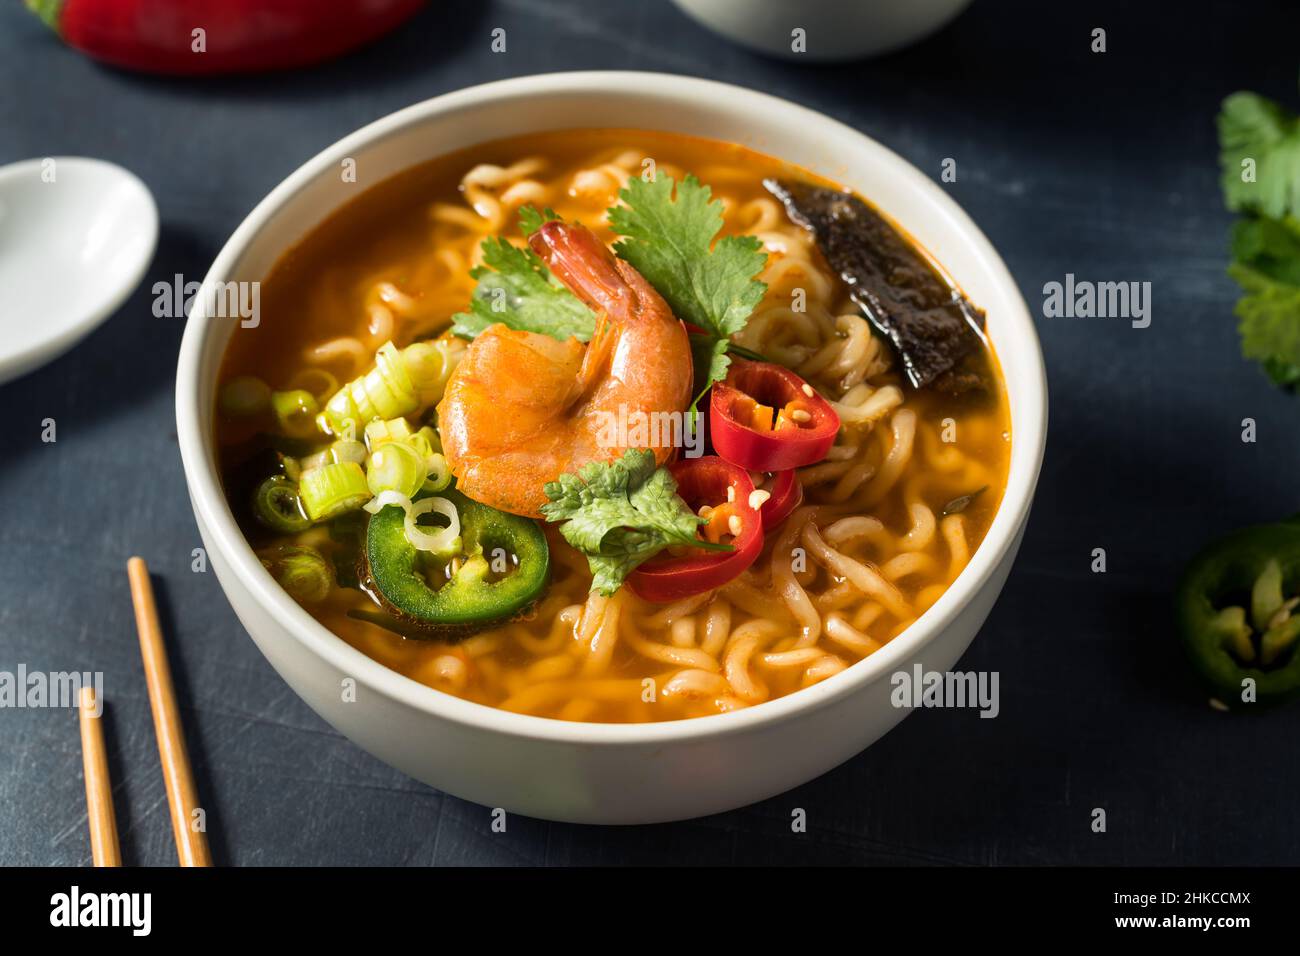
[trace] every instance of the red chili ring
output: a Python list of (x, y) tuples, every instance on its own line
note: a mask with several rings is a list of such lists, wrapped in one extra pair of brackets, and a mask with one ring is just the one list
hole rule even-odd
[[(801, 378), (790, 370), (774, 364), (733, 359), (726, 380), (713, 386), (710, 408), (710, 438), (719, 456), (750, 471), (779, 472), (805, 466), (822, 460), (833, 443), (841, 425), (835, 410)], [(806, 406), (810, 417), (809, 423), (760, 432), (737, 417), (743, 405), (753, 401), (778, 409), (796, 401)]]
[(733, 506), (742, 523), (741, 533), (733, 539), (733, 551), (723, 552), (701, 550), (679, 557), (666, 556), (653, 558), (643, 563), (628, 576), (627, 583), (640, 598), (654, 602), (668, 602), (715, 589), (737, 577), (757, 559), (763, 547), (763, 522), (759, 511), (749, 505), (753, 484), (746, 470), (715, 456), (681, 459), (669, 467), (678, 485), (677, 492), (694, 511), (704, 504), (717, 505), (728, 501), (728, 489), (734, 489)]
[(795, 470), (791, 469), (777, 473), (768, 500), (761, 505), (760, 513), (765, 531), (770, 531), (779, 526), (803, 501), (803, 489)]

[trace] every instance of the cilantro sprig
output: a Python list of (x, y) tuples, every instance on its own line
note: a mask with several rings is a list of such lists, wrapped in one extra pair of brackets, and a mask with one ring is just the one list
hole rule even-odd
[(698, 538), (696, 531), (703, 522), (676, 493), (676, 484), (667, 468), (656, 466), (654, 453), (647, 449), (628, 449), (618, 461), (588, 463), (576, 474), (566, 473), (543, 488), (550, 501), (540, 509), (550, 522), (563, 522), (559, 532), (571, 545), (586, 555), (593, 577), (592, 590), (611, 596), (638, 565), (669, 546), (679, 545), (726, 551), (733, 550), (729, 545), (714, 544)]
[[(487, 237), (482, 244), (484, 265), (472, 269), (470, 275), (478, 281), (468, 311), (453, 315), (452, 333), (471, 340), (491, 325), (501, 323), (512, 329), (545, 334), (562, 341), (574, 336), (584, 342), (590, 339), (595, 327), (595, 314), (550, 273), (538, 255), (529, 248), (521, 248), (500, 237)], [(526, 236), (534, 232), (547, 220), (558, 218), (550, 208), (541, 213), (530, 206), (520, 210), (520, 227)]]
[[(1300, 118), (1279, 104), (1253, 93), (1239, 92), (1225, 98), (1218, 119), (1218, 127), (1221, 150), (1222, 183), (1226, 206), (1235, 211), (1256, 213), (1276, 219), (1297, 214), (1300, 209)], [(1253, 177), (1243, 177), (1243, 161), (1253, 164)]]
[(1293, 389), (1300, 386), (1300, 220), (1288, 215), (1283, 221), (1264, 218), (1240, 220), (1234, 229), (1234, 261), (1227, 270), (1244, 290), (1236, 306), (1243, 356), (1260, 362), (1276, 385)]
[(1300, 389), (1300, 117), (1271, 101), (1252, 93), (1236, 93), (1225, 99), (1218, 120), (1221, 154), (1223, 194), (1228, 208), (1243, 214), (1233, 227), (1232, 263), (1227, 270), (1244, 292), (1235, 308), (1244, 357), (1259, 361), (1270, 378), (1281, 387)]
[(714, 242), (723, 225), (723, 203), (711, 198), (711, 189), (689, 174), (678, 184), (671, 176), (659, 175), (650, 180), (632, 177), (618, 195), (624, 204), (609, 209), (609, 220), (614, 231), (623, 236), (614, 249), (656, 288), (678, 317), (722, 339), (741, 331), (765, 292), (765, 284), (755, 279), (767, 261), (760, 240), (753, 236), (728, 236)]
[(742, 330), (766, 291), (766, 285), (756, 278), (767, 262), (760, 240), (753, 236), (718, 236), (723, 227), (723, 203), (712, 198), (710, 188), (688, 173), (680, 183), (663, 174), (650, 180), (632, 177), (618, 195), (623, 203), (608, 210), (610, 226), (622, 237), (614, 250), (652, 284), (679, 318), (704, 332), (693, 337), (696, 390), (700, 393), (725, 376), (729, 365), (730, 337)]

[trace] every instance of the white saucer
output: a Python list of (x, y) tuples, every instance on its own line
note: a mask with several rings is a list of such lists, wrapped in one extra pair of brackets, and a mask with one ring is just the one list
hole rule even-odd
[(69, 349), (116, 311), (138, 285), (156, 249), (159, 224), (157, 208), (147, 186), (133, 174), (112, 163), (81, 157), (55, 157), (22, 161), (0, 167), (0, 384), (36, 369)]

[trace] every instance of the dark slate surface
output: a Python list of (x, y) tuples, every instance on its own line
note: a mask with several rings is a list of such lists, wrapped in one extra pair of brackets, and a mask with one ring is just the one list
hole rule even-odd
[[(0, 670), (103, 669), (111, 702), (108, 725), (125, 857), (134, 864), (175, 862), (123, 567), (138, 551), (157, 574), (215, 856), (221, 864), (930, 863), (1279, 863), (1300, 861), (1298, 709), (1236, 719), (1213, 712), (1189, 682), (1169, 631), (1169, 593), (1183, 560), (1215, 532), (1294, 511), (1300, 408), (1238, 357), (1211, 123), (1220, 97), (1240, 87), (1294, 100), (1300, 23), (1287, 3), (1178, 4), (1175, 18), (1125, 8), (981, 0), (940, 35), (911, 50), (872, 62), (829, 68), (773, 62), (723, 43), (661, 1), (505, 0), (441, 4), (377, 46), (330, 65), (288, 76), (208, 82), (148, 79), (103, 69), (64, 49), (16, 3), (0, 8), (0, 162), (58, 154), (96, 155), (130, 167), (151, 186), (162, 212), (162, 238), (144, 289), (81, 346), (38, 373), (0, 388)], [(994, 721), (955, 711), (919, 712), (865, 754), (799, 790), (734, 813), (671, 826), (603, 830), (515, 818), (504, 835), (491, 833), (488, 812), (409, 780), (340, 738), (289, 691), (243, 633), (212, 575), (189, 570), (197, 540), (175, 444), (172, 389), (181, 322), (152, 317), (148, 285), (177, 273), (196, 279), (252, 205), (308, 156), (366, 122), (420, 99), (495, 78), (574, 68), (632, 68), (702, 75), (770, 91), (851, 123), (937, 176), (944, 157), (958, 159), (959, 182), (946, 186), (994, 241), (1036, 310), (1044, 282), (1064, 277), (1152, 282), (1155, 317), (1144, 331), (1118, 321), (1039, 318), (1053, 396), (1051, 437), (1035, 512), (1011, 582), (963, 666), (1001, 672), (1002, 715)], [(0, 864), (85, 864), (89, 859), (75, 715), (57, 710), (0, 710)], [(1092, 27), (1108, 29), (1109, 53), (1088, 52)], [(490, 53), (489, 32), (508, 29), (509, 54)], [(1107, 548), (1109, 573), (1089, 573), (1092, 548)], [(1091, 808), (1108, 809), (1108, 833), (1090, 832)], [(790, 833), (793, 807), (807, 809), (808, 833)], [(1239, 440), (1242, 418), (1258, 420), (1258, 443)], [(41, 419), (57, 419), (57, 444), (40, 442)]]

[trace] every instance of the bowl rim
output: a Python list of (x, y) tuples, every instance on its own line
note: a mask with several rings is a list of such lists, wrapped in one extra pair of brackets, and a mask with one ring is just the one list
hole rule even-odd
[(244, 589), (298, 643), (332, 667), (396, 703), (469, 728), (532, 740), (600, 746), (659, 744), (725, 736), (779, 723), (798, 713), (819, 710), (863, 688), (918, 654), (952, 623), (971, 597), (985, 586), (1007, 553), (1015, 548), (1029, 512), (1046, 442), (1047, 392), (1045, 366), (1034, 323), (1012, 276), (993, 246), (960, 206), (938, 185), (893, 151), (837, 119), (778, 97), (714, 80), (644, 71), (579, 71), (523, 76), (476, 85), (419, 102), (374, 121), (330, 145), (297, 168), (256, 205), (223, 245), (203, 281), (205, 287), (228, 276), (256, 236), (299, 192), (350, 155), (436, 117), (498, 101), (569, 95), (639, 95), (652, 99), (712, 99), (731, 111), (763, 114), (779, 125), (818, 124), (890, 168), (902, 188), (917, 191), (961, 238), (1010, 306), (998, 319), (1006, 337), (1023, 337), (1029, 360), (1026, 374), (1015, 385), (1018, 412), (1006, 490), (990, 528), (968, 563), (944, 594), (899, 636), (878, 651), (817, 684), (757, 706), (728, 713), (649, 723), (582, 723), (510, 712), (438, 691), (386, 667), (334, 634), (288, 596), (262, 565), (234, 521), (204, 439), (210, 424), (201, 420), (200, 371), (213, 338), (202, 294), (195, 296), (180, 349), (176, 385), (178, 439), (187, 483), (197, 520)]

